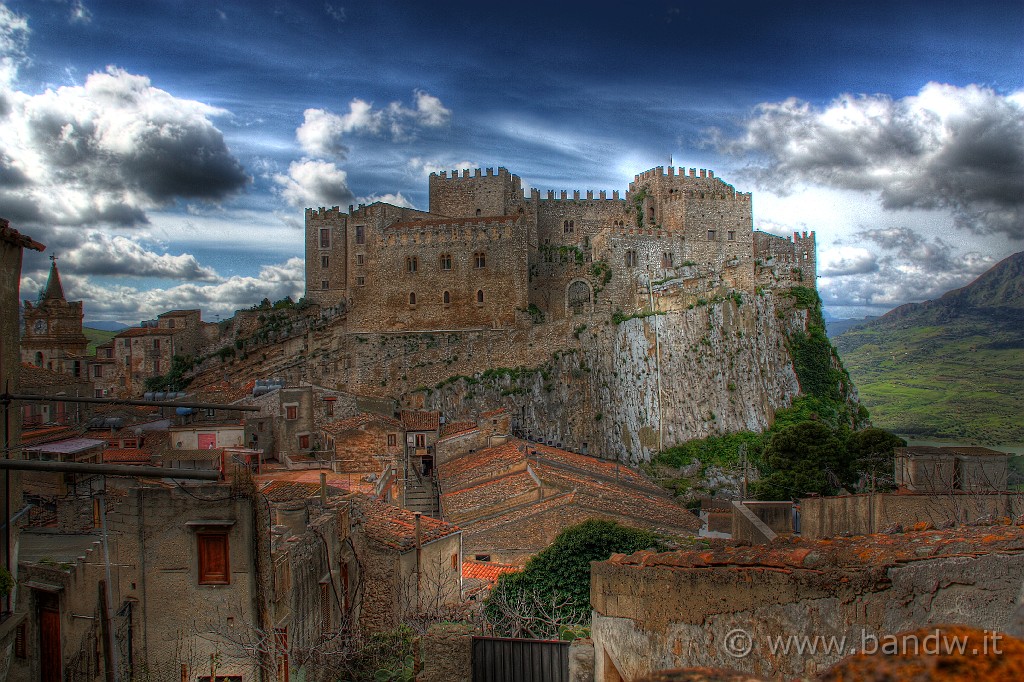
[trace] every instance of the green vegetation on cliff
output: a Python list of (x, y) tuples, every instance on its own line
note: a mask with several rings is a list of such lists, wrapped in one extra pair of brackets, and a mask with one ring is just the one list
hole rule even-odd
[(82, 330), (88, 341), (87, 354), (91, 355), (95, 355), (96, 347), (112, 339), (118, 332), (114, 331), (109, 331), (85, 327), (84, 326)]

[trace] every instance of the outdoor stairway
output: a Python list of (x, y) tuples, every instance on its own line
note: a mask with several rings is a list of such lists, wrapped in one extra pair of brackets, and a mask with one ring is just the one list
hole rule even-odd
[(435, 518), (440, 518), (439, 502), (433, 481), (428, 477), (421, 477), (413, 475), (407, 482), (406, 489), (405, 508), (414, 512), (418, 511), (425, 515)]

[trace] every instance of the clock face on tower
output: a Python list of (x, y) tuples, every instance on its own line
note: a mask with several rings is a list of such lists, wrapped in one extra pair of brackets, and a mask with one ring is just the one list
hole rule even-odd
[(33, 330), (37, 334), (44, 334), (46, 331), (46, 322), (43, 320), (37, 320), (34, 324)]

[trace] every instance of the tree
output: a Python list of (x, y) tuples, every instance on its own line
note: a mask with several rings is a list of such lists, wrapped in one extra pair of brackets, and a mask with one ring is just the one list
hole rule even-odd
[(563, 530), (551, 545), (532, 558), (523, 571), (502, 575), (487, 601), (486, 616), (498, 633), (510, 636), (555, 637), (562, 627), (587, 624), (590, 618), (590, 561), (607, 560), (615, 552), (628, 553), (647, 548), (658, 548), (663, 544), (655, 533), (628, 527), (613, 522), (594, 519)]
[(872, 489), (891, 487), (893, 482), (895, 448), (905, 446), (906, 441), (883, 429), (872, 427), (851, 433), (846, 443), (850, 480), (857, 483), (863, 478), (870, 482)]
[(809, 493), (834, 494), (847, 476), (848, 465), (845, 447), (835, 432), (826, 425), (816, 421), (809, 421), (781, 429), (772, 436), (764, 450), (764, 462), (771, 472), (752, 485), (756, 498), (764, 500), (789, 500)]

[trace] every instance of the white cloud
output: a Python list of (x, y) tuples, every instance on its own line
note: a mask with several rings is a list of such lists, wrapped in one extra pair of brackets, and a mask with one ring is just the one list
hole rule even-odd
[(424, 159), (420, 157), (411, 157), (408, 162), (408, 166), (411, 172), (416, 175), (427, 176), (433, 173), (439, 173), (444, 171), (457, 170), (470, 170), (479, 167), (479, 164), (473, 161), (466, 160), (455, 162), (447, 162), (434, 159)]
[(304, 111), (304, 122), (296, 129), (296, 138), (305, 153), (314, 157), (328, 157), (345, 158), (349, 149), (342, 143), (345, 135), (388, 135), (393, 141), (405, 141), (412, 138), (416, 129), (442, 127), (450, 121), (451, 111), (445, 107), (439, 98), (417, 89), (414, 93), (414, 107), (410, 108), (395, 100), (383, 109), (375, 109), (371, 103), (355, 97), (349, 104), (349, 111), (341, 115), (324, 109), (308, 109)]
[[(200, 308), (208, 320), (217, 315), (228, 317), (236, 310), (250, 307), (265, 298), (275, 301), (288, 296), (297, 301), (304, 293), (304, 261), (300, 258), (291, 258), (283, 263), (262, 266), (258, 276), (252, 277), (235, 276), (209, 284), (187, 283), (169, 288), (144, 290), (129, 286), (102, 286), (88, 278), (62, 272), (62, 278), (69, 300), (86, 299), (85, 314), (89, 319), (114, 320), (130, 323), (153, 318), (165, 311), (180, 308)], [(45, 282), (45, 275), (22, 278), (22, 292), (38, 292)]]
[(73, 23), (78, 23), (87, 24), (92, 22), (92, 14), (89, 9), (85, 6), (83, 0), (72, 0), (69, 19)]
[(219, 279), (215, 271), (211, 268), (200, 265), (195, 256), (188, 254), (173, 255), (153, 252), (131, 238), (118, 235), (113, 236), (96, 231), (88, 231), (75, 237), (73, 248), (62, 255), (61, 263), (71, 267), (78, 275), (127, 275), (135, 277), (150, 277), (196, 281), (215, 281)]
[(958, 227), (980, 233), (1003, 233), (1014, 239), (1024, 239), (1024, 92), (1005, 94), (975, 84), (962, 87), (929, 82), (915, 95), (896, 100), (883, 95), (842, 95), (822, 108), (795, 98), (759, 105), (734, 139), (717, 130), (711, 132), (711, 142), (720, 150), (751, 161), (746, 171), (763, 187), (782, 194), (806, 185), (876, 193), (884, 209), (940, 209), (952, 215)]
[(273, 179), (279, 187), (280, 194), (290, 205), (301, 208), (306, 207), (342, 205), (354, 198), (347, 185), (347, 173), (331, 162), (305, 158), (290, 164), (287, 174), (274, 174)]
[(381, 202), (391, 204), (397, 206), (411, 208), (416, 208), (410, 201), (400, 193), (373, 194), (366, 197), (359, 197), (355, 202), (368, 205), (377, 202)]
[(870, 273), (878, 270), (876, 255), (864, 247), (838, 246), (826, 250), (818, 256), (818, 272), (823, 277), (831, 277)]
[(211, 118), (227, 115), (225, 111), (194, 100), (181, 99), (153, 86), (148, 78), (109, 66), (105, 72), (89, 74), (84, 85), (61, 87), (35, 96), (5, 88), (0, 95), (9, 105), (8, 117), (0, 119), (0, 199), (9, 218), (23, 225), (92, 225), (98, 223), (136, 225), (148, 222), (147, 211), (170, 204), (180, 198), (217, 201), (241, 190), (250, 181), (239, 162), (232, 156)]
[[(30, 33), (27, 18), (12, 11), (5, 4), (0, 4), (0, 87), (8, 85), (14, 81), (19, 67), (26, 59), (25, 51)], [(0, 118), (4, 113), (3, 107), (0, 106)], [(4, 95), (0, 92), (0, 105)]]

